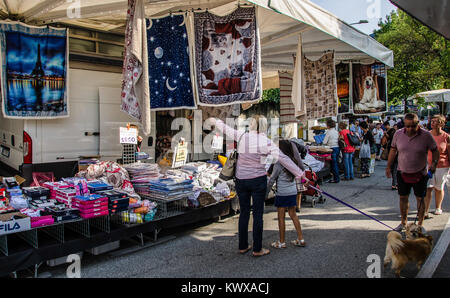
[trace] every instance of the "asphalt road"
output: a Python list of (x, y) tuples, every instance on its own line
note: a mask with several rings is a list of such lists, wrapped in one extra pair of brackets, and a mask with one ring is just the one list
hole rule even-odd
[[(110, 257), (106, 255), (92, 256), (86, 253), (81, 262), (81, 277), (153, 277), (212, 278), (326, 278), (366, 278), (368, 267), (374, 263), (367, 261), (369, 255), (378, 255), (382, 265), (388, 228), (331, 199), (327, 199), (325, 203), (312, 208), (304, 204), (299, 215), (307, 247), (301, 248), (290, 245), (285, 250), (271, 248), (271, 254), (260, 258), (253, 258), (250, 253), (241, 256), (237, 251), (238, 239), (237, 235), (238, 215), (216, 222), (188, 227), (182, 231), (175, 232), (176, 239), (133, 253), (118, 257)], [(369, 178), (334, 184), (323, 184), (322, 189), (384, 222), (391, 227), (396, 227), (400, 222), (398, 194), (390, 189), (390, 180), (384, 177), (385, 161), (377, 162), (375, 173)], [(278, 239), (278, 230), (276, 210), (274, 206), (266, 206), (264, 218), (264, 232), (263, 245), (269, 248), (271, 242)], [(434, 238), (436, 243), (449, 217), (450, 204), (447, 189), (443, 205), (444, 214), (425, 221), (424, 226)], [(65, 277), (66, 264), (55, 268), (41, 267), (40, 272), (48, 271), (55, 277)], [(287, 217), (286, 223), (288, 243), (297, 237), (291, 220)], [(414, 277), (418, 271), (413, 264), (408, 264), (401, 274), (406, 277)], [(411, 196), (409, 220), (414, 221), (416, 214), (416, 200)], [(381, 277), (395, 277), (389, 268), (385, 269), (381, 268)], [(448, 271), (441, 268), (438, 277), (448, 277)], [(251, 240), (251, 221), (250, 223), (249, 239)], [(433, 201), (431, 211), (435, 210)], [(448, 253), (446, 259), (448, 264)]]

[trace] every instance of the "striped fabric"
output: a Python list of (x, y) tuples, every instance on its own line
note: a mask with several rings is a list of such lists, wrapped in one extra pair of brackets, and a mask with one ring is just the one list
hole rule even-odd
[(295, 109), (294, 105), (292, 101), (292, 97), (293, 73), (291, 72), (285, 72), (279, 71), (280, 93), (280, 124), (295, 123), (299, 123), (295, 116)]

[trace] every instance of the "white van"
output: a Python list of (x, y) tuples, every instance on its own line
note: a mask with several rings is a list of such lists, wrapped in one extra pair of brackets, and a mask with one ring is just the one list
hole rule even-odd
[[(49, 120), (20, 120), (6, 119), (0, 114), (0, 167), (6, 167), (10, 171), (18, 172), (21, 176), (27, 179), (27, 183), (32, 182), (32, 172), (54, 172), (57, 178), (72, 176), (77, 172), (77, 161), (84, 156), (100, 156), (102, 160), (115, 160), (121, 158), (122, 146), (119, 142), (119, 127), (124, 127), (128, 123), (136, 124), (135, 119), (120, 110), (122, 74), (115, 72), (70, 68), (68, 79), (69, 109), (70, 117), (61, 119)], [(145, 137), (140, 150), (154, 157), (155, 143), (155, 116), (152, 112), (152, 132), (149, 137)]]

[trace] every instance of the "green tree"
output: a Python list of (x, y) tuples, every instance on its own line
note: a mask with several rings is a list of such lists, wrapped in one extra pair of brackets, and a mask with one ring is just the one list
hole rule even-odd
[(374, 32), (375, 39), (394, 52), (394, 68), (388, 71), (388, 96), (390, 104), (397, 104), (412, 95), (419, 92), (444, 88), (450, 88), (450, 48), (447, 40), (402, 11), (398, 10), (397, 12), (393, 11), (385, 20), (379, 22), (380, 29)]

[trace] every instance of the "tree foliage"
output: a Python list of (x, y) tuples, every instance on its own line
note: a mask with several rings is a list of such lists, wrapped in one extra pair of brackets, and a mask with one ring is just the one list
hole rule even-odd
[(398, 103), (416, 93), (426, 91), (444, 88), (450, 88), (450, 48), (447, 40), (402, 11), (398, 10), (397, 12), (393, 11), (385, 20), (379, 22), (380, 29), (374, 32), (375, 39), (394, 52), (394, 68), (388, 71), (388, 94), (389, 102), (393, 104)]

